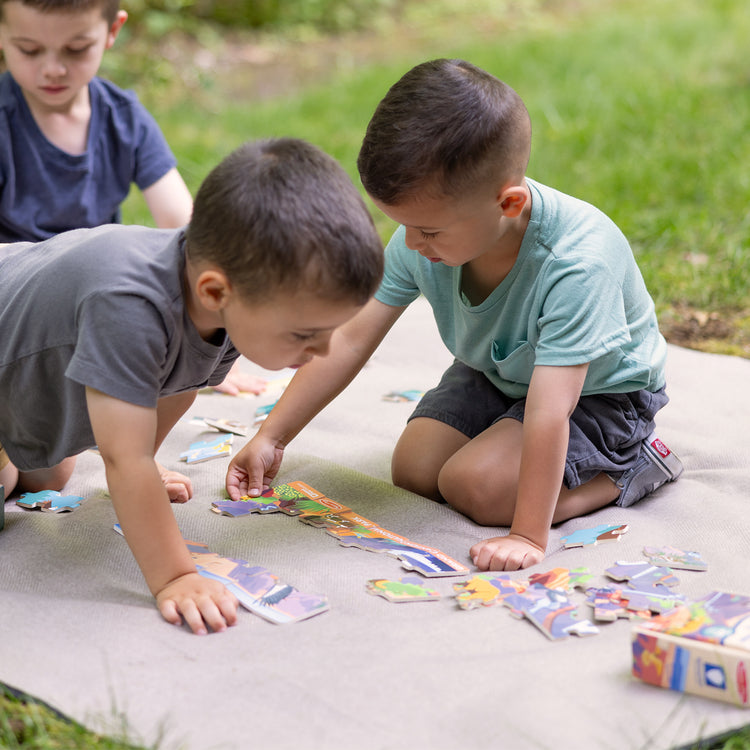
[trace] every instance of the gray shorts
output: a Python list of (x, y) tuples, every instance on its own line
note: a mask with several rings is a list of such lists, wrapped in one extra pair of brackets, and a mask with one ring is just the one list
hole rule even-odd
[[(565, 486), (572, 489), (592, 479), (601, 472), (618, 475), (634, 464), (640, 451), (640, 442), (654, 430), (654, 414), (668, 402), (664, 387), (655, 393), (644, 390), (627, 393), (600, 394), (581, 397), (570, 419), (570, 435), (564, 477)], [(484, 374), (456, 360), (446, 371), (437, 387), (425, 393), (409, 419), (425, 417), (440, 421), (473, 438), (501, 419), (509, 417), (523, 423), (525, 400), (509, 398), (496, 388)]]

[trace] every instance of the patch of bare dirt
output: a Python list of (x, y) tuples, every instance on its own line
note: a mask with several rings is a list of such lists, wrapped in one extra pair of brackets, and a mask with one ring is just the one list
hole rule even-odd
[(685, 347), (709, 352), (730, 354), (750, 358), (750, 310), (740, 311), (705, 311), (685, 305), (677, 305), (661, 316), (660, 322), (662, 333), (670, 343)]

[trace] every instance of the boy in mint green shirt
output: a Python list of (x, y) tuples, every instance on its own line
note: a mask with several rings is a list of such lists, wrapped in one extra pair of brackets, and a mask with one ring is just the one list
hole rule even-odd
[(393, 483), (434, 500), (443, 500), (481, 525), (510, 527), (509, 534), (477, 542), (469, 552), (480, 570), (516, 570), (543, 560), (551, 525), (614, 503), (628, 507), (682, 472), (681, 461), (655, 436), (654, 414), (667, 403), (664, 374), (666, 343), (659, 332), (654, 307), (626, 239), (610, 219), (592, 206), (525, 177), (532, 131), (527, 110), (515, 91), (491, 75), (461, 60), (434, 60), (415, 67), (394, 85), (377, 108), (367, 130), (357, 163), (364, 186), (378, 208), (401, 225), (387, 247), (384, 279), (374, 299), (333, 337), (330, 356), (300, 370), (258, 433), (231, 463), (226, 486), (231, 496), (258, 494), (275, 474), (284, 448), (305, 423), (352, 379), (406, 307), (422, 293), (431, 304), (442, 339), (456, 359), (437, 387), (423, 396), (393, 451)]

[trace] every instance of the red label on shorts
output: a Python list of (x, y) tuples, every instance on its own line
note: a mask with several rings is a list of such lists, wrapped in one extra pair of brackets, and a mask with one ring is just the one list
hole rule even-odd
[(747, 677), (744, 662), (740, 661), (737, 668), (737, 684), (738, 690), (742, 704), (747, 704), (748, 700), (748, 688)]
[(651, 444), (654, 449), (662, 456), (666, 458), (671, 452), (661, 440), (655, 437)]

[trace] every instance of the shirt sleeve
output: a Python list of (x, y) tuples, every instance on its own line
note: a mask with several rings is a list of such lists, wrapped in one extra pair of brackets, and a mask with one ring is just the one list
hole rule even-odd
[(133, 180), (140, 190), (148, 188), (176, 166), (177, 162), (159, 126), (154, 118), (133, 94), (132, 104), (134, 111), (135, 125), (137, 129), (137, 138), (135, 154), (135, 169)]
[(415, 277), (414, 260), (417, 254), (407, 248), (404, 240), (405, 232), (404, 226), (400, 226), (394, 234), (385, 249), (385, 265), (383, 277), (381, 284), (374, 297), (387, 305), (399, 307), (408, 305), (419, 296), (420, 290)]
[(593, 257), (579, 258), (573, 263), (557, 260), (551, 262), (545, 272), (548, 276), (545, 297), (541, 302), (541, 315), (538, 321), (539, 338), (536, 348), (535, 365), (572, 365), (588, 363), (627, 343), (630, 338), (621, 283), (604, 263)]
[(93, 295), (83, 302), (79, 311), (77, 340), (73, 355), (65, 373), (67, 377), (87, 387), (91, 387), (117, 399), (148, 408), (156, 407), (160, 391), (160, 374), (164, 371), (166, 354), (169, 347), (169, 336), (161, 315), (149, 301), (134, 295), (110, 293), (106, 295)]

